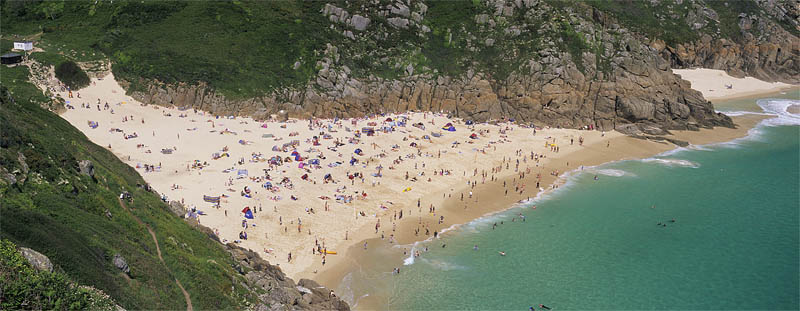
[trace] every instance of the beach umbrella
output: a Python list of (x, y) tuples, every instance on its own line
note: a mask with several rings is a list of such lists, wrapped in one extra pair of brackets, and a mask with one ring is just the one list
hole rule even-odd
[(244, 212), (244, 217), (249, 219), (253, 219), (254, 217), (252, 212), (250, 208), (249, 207), (245, 207), (242, 211), (243, 214)]

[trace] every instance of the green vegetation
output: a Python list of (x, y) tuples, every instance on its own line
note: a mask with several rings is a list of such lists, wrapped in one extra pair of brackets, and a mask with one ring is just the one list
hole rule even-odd
[[(694, 30), (686, 23), (685, 18), (691, 6), (688, 0), (680, 3), (668, 1), (661, 1), (657, 2), (632, 0), (594, 0), (583, 2), (589, 5), (614, 16), (623, 25), (629, 29), (642, 33), (652, 38), (658, 38), (663, 40), (669, 45), (674, 46), (678, 44), (698, 40), (699, 32)], [(676, 12), (677, 16), (668, 16), (670, 11)]]
[(475, 22), (475, 18), (482, 10), (481, 4), (477, 1), (468, 2), (464, 1), (436, 1), (430, 3), (426, 17), (426, 22), (432, 31), (429, 39), (422, 48), (422, 52), (429, 61), (431, 66), (445, 75), (454, 76), (461, 76), (471, 65), (470, 59), (473, 53), (469, 51), (467, 45), (469, 37), (469, 33), (478, 30), (478, 26)]
[[(241, 308), (255, 299), (241, 284), (242, 276), (232, 268), (235, 264), (228, 253), (216, 242), (171, 214), (156, 195), (137, 186), (145, 183), (134, 169), (118, 160), (111, 152), (92, 143), (69, 123), (38, 105), (50, 101), (38, 89), (26, 81), (27, 68), (20, 66), (12, 68), (1, 66), (0, 71), (0, 170), (4, 173), (0, 183), (0, 236), (18, 245), (31, 248), (45, 254), (70, 279), (80, 285), (91, 285), (110, 295), (117, 303), (127, 309), (184, 309), (185, 299), (173, 280), (179, 279), (190, 294), (194, 308), (209, 309)], [(166, 265), (162, 265), (156, 254), (156, 246), (144, 227), (134, 220), (134, 214), (155, 231)], [(130, 266), (130, 276), (123, 274), (111, 262), (115, 254), (121, 254)], [(79, 174), (78, 160), (92, 160), (95, 170), (94, 177)], [(128, 190), (133, 196), (133, 202), (128, 203), (129, 211), (119, 205), (118, 194)], [(5, 172), (15, 175), (15, 182), (9, 180)], [(3, 309), (18, 309), (24, 306), (3, 307)]]
[(0, 285), (0, 309), (12, 310), (22, 308), (33, 310), (114, 310), (114, 302), (97, 292), (86, 288), (81, 288), (72, 283), (67, 276), (61, 273), (35, 270), (18, 251), (13, 243), (7, 240), (0, 240), (0, 277), (3, 281)]
[(84, 87), (89, 85), (90, 81), (87, 75), (75, 62), (71, 61), (64, 61), (55, 67), (55, 74), (58, 79), (72, 89), (76, 90)]
[[(181, 82), (195, 83), (203, 81), (230, 97), (251, 97), (260, 96), (281, 88), (304, 85), (316, 72), (316, 62), (328, 39), (327, 20), (319, 12), (324, 4), (316, 1), (195, 1), (185, 2), (165, 1), (59, 1), (65, 7), (57, 13), (48, 15), (43, 12), (43, 6), (50, 6), (50, 2), (5, 1), (3, 14), (0, 24), (6, 33), (33, 34), (42, 31), (42, 48), (49, 52), (60, 53), (71, 60), (82, 61), (110, 58), (115, 62), (114, 71), (116, 76), (133, 82), (140, 78), (153, 79), (168, 83)], [(292, 68), (296, 61), (300, 62), (300, 68)]]
[(563, 22), (561, 24), (560, 31), (561, 45), (564, 50), (568, 51), (571, 56), (572, 61), (576, 64), (576, 66), (581, 72), (585, 72), (585, 67), (583, 61), (583, 53), (588, 49), (588, 45), (583, 35), (575, 30), (569, 23)]

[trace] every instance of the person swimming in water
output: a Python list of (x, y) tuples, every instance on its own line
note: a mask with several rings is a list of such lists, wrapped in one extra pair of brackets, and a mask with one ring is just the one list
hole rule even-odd
[(550, 310), (551, 308), (546, 306), (542, 304), (540, 304), (539, 307), (543, 309)]
[(502, 256), (506, 256), (506, 253), (504, 251), (500, 251), (499, 254)]
[(474, 245), (473, 250), (477, 251), (478, 250), (478, 246), (476, 245)]

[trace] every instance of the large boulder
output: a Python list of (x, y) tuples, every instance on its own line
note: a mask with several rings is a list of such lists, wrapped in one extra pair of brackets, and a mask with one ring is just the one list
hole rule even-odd
[(181, 218), (185, 217), (186, 211), (186, 210), (184, 206), (181, 202), (177, 201), (170, 201), (168, 205), (170, 212)]
[(119, 254), (115, 254), (113, 258), (113, 263), (115, 267), (122, 271), (124, 273), (129, 275), (130, 273), (130, 269), (125, 259)]
[(49, 258), (42, 254), (29, 248), (21, 247), (19, 250), (23, 257), (27, 259), (30, 264), (37, 270), (44, 271), (53, 272), (53, 265), (49, 259)]
[(84, 160), (78, 162), (80, 173), (82, 174), (93, 178), (95, 174), (94, 166), (91, 160)]

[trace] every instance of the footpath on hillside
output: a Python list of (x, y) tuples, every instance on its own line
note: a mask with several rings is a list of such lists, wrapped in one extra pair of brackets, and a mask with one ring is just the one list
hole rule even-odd
[[(157, 252), (158, 257), (160, 261), (171, 275), (175, 275), (167, 265), (166, 265), (161, 253), (159, 244), (155, 234), (151, 227), (142, 221), (129, 210), (123, 200), (118, 198), (120, 205), (141, 225), (145, 226), (152, 238), (155, 244)], [(185, 289), (177, 278), (175, 278), (175, 282), (182, 292), (185, 298), (187, 306), (187, 311), (192, 311), (193, 309), (191, 299), (189, 293)]]

